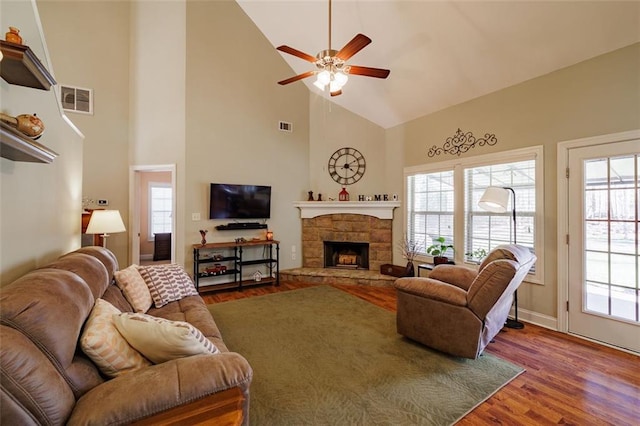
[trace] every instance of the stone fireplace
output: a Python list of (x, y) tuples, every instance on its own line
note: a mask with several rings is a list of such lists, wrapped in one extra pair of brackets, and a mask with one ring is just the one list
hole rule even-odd
[[(368, 270), (379, 272), (381, 265), (392, 263), (393, 253), (392, 227), (393, 217), (393, 209), (399, 206), (399, 202), (300, 202), (295, 205), (301, 210), (302, 226), (302, 268), (325, 268), (329, 263), (331, 268)], [(334, 257), (339, 259), (340, 255), (334, 256), (335, 249), (330, 254), (331, 259), (327, 259), (325, 242), (329, 242), (341, 249), (347, 249), (342, 255), (342, 261), (339, 266), (335, 266)], [(368, 249), (365, 255), (363, 246)]]

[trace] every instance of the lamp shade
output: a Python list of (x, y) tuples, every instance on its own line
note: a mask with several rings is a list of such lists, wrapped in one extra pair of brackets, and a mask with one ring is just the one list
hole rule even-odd
[(119, 211), (117, 210), (94, 210), (86, 230), (86, 234), (104, 234), (125, 232), (126, 230)]
[(479, 207), (487, 211), (498, 213), (503, 213), (507, 211), (509, 202), (509, 190), (501, 187), (489, 186), (485, 191), (478, 203)]

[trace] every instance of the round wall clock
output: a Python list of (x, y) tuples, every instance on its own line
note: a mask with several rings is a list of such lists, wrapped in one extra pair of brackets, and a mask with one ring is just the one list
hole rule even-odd
[(331, 177), (337, 182), (342, 185), (350, 185), (360, 180), (365, 173), (366, 163), (364, 156), (357, 150), (349, 147), (339, 149), (332, 154), (328, 162), (328, 171)]

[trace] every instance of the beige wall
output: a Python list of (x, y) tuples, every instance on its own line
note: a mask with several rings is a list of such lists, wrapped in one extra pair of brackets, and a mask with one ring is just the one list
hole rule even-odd
[[(557, 316), (557, 228), (556, 199), (557, 195), (556, 156), (557, 143), (566, 140), (636, 129), (640, 128), (640, 44), (636, 44), (555, 72), (406, 123), (387, 132), (389, 146), (404, 143), (404, 165), (409, 166), (453, 159), (445, 154), (431, 158), (427, 156), (428, 148), (435, 144), (439, 146), (459, 128), (481, 136), (487, 133), (494, 133), (499, 141), (495, 146), (477, 147), (460, 157), (496, 152), (537, 145), (544, 145), (544, 186), (545, 268), (544, 285), (525, 284), (518, 293), (521, 308), (552, 317)], [(395, 180), (401, 185), (402, 171), (397, 170)]]
[(310, 156), (309, 161), (310, 185), (309, 190), (313, 190), (315, 197), (322, 192), (324, 201), (330, 198), (337, 199), (342, 186), (333, 180), (327, 170), (328, 160), (335, 151), (343, 147), (351, 147), (360, 151), (366, 160), (366, 166), (365, 173), (359, 181), (347, 187), (351, 200), (358, 201), (358, 195), (372, 195), (386, 193), (388, 189), (386, 184), (384, 171), (385, 157), (385, 133), (383, 128), (333, 103), (327, 99), (326, 94), (321, 95), (314, 87), (310, 102)]
[[(82, 136), (65, 121), (58, 106), (56, 90), (47, 91), (12, 85), (0, 78), (0, 111), (13, 116), (26, 113), (36, 113), (45, 123), (45, 132), (38, 141), (59, 154), (52, 164), (16, 162), (0, 157), (0, 286), (9, 283), (30, 270), (44, 265), (63, 253), (80, 247), (82, 163), (83, 149)], [(4, 2), (0, 3), (0, 27), (4, 29), (11, 25), (19, 28), (24, 41), (55, 77), (59, 78), (48, 59), (39, 26), (38, 15), (31, 2)]]
[[(210, 182), (272, 185), (271, 218), (268, 223), (276, 239), (281, 241), (281, 268), (300, 266), (300, 256), (295, 262), (291, 260), (290, 251), (292, 245), (300, 246), (301, 228), (299, 213), (292, 203), (303, 198), (309, 187), (309, 91), (302, 85), (279, 86), (275, 83), (293, 72), (290, 68), (235, 2), (187, 2), (187, 44), (186, 124), (187, 148), (186, 190), (182, 202), (186, 204), (185, 237), (184, 253), (187, 260), (192, 254), (191, 244), (200, 242), (199, 229), (208, 229), (207, 241), (230, 241), (237, 237), (264, 237), (264, 231), (217, 231), (214, 227), (229, 220), (208, 220)], [(293, 122), (293, 133), (278, 131), (278, 120)], [(201, 221), (191, 221), (191, 213), (200, 213)]]
[[(175, 165), (176, 177), (175, 245), (179, 248), (185, 246), (185, 203), (187, 166), (185, 157), (186, 145), (185, 125), (186, 119), (186, 101), (185, 97), (186, 75), (186, 2), (181, 0), (167, 2), (149, 1), (129, 2), (131, 15), (130, 64), (130, 119), (131, 123), (130, 164), (136, 166)], [(184, 251), (180, 249), (175, 251), (177, 263), (184, 264)]]
[[(48, 46), (58, 83), (65, 85), (94, 89), (94, 115), (89, 115), (70, 112), (69, 116), (85, 136), (81, 196), (94, 201), (84, 207), (99, 208), (94, 202), (99, 199), (109, 200), (108, 209), (119, 210), (128, 230), (128, 203), (129, 101), (129, 5), (125, 2), (97, 1), (88, 2), (68, 1), (39, 1), (38, 5)], [(128, 264), (128, 232), (110, 235), (107, 246), (115, 253), (121, 266)]]

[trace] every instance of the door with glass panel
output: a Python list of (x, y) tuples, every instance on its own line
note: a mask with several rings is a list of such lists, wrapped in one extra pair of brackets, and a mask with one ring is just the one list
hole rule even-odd
[(640, 140), (569, 149), (569, 260), (568, 275), (569, 289), (568, 332), (640, 353), (640, 331), (639, 244), (640, 188), (639, 181), (640, 163), (639, 152)]

